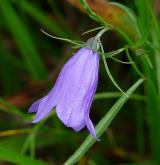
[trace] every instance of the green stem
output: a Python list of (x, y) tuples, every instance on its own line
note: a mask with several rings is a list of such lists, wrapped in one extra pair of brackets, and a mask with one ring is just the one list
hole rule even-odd
[(155, 53), (155, 57), (156, 71), (157, 76), (155, 77), (157, 77), (158, 93), (160, 96), (160, 48), (159, 44), (160, 38), (160, 30), (159, 26), (158, 22), (159, 23), (156, 17), (153, 8), (152, 10), (152, 5), (149, 0), (148, 2), (147, 0), (147, 5), (151, 15), (152, 20), (153, 18), (153, 23), (154, 27), (153, 25), (152, 36), (153, 44), (156, 48), (154, 49)]
[[(118, 92), (105, 92), (103, 93), (97, 93), (94, 98), (95, 100), (104, 99), (117, 98), (122, 96), (122, 93)], [(132, 99), (142, 101), (146, 101), (146, 97), (142, 95), (138, 94), (134, 94), (129, 98)]]
[(107, 63), (104, 55), (102, 51), (102, 58), (104, 63), (105, 69), (110, 79), (118, 90), (121, 92), (127, 97), (126, 93), (121, 89), (112, 76), (111, 72), (110, 71)]

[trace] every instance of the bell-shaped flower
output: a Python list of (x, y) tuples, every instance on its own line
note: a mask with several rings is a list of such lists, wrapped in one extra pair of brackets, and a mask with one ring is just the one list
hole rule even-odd
[(48, 94), (31, 105), (28, 112), (36, 112), (36, 116), (33, 122), (34, 123), (38, 122), (50, 113), (50, 112), (54, 107), (56, 110), (56, 112), (59, 118), (66, 126), (71, 128), (75, 130), (75, 131), (79, 131), (86, 126), (92, 136), (96, 139), (96, 133), (92, 122), (90, 119), (89, 114), (91, 106), (97, 86), (98, 81), (99, 63), (99, 56), (97, 52), (89, 47), (81, 48), (78, 52), (73, 55), (63, 67), (58, 77), (54, 86)]

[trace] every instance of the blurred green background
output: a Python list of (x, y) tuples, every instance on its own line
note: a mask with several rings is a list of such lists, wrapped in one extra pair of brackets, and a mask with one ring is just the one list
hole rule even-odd
[[(60, 70), (67, 60), (76, 50), (64, 42), (52, 39), (43, 34), (40, 29), (42, 29), (55, 36), (85, 41), (96, 34), (95, 32), (84, 35), (80, 35), (90, 29), (100, 26), (100, 24), (91, 19), (82, 11), (79, 1), (75, 0), (33, 0), (0, 0), (0, 101), (0, 165), (20, 164), (21, 165), (61, 165), (68, 159), (88, 135), (88, 131), (84, 130), (78, 133), (64, 126), (59, 120), (54, 112), (45, 120), (37, 124), (29, 123), (35, 115), (27, 114), (28, 107), (36, 100), (47, 93), (53, 85)], [(148, 86), (144, 86), (135, 91), (141, 94), (130, 99), (121, 110), (117, 117), (113, 120), (112, 124), (100, 138), (101, 142), (96, 142), (88, 152), (78, 161), (77, 165), (138, 165), (145, 164), (149, 165), (156, 164), (156, 157), (160, 151), (160, 138), (159, 114), (150, 111), (156, 110), (156, 106), (150, 107), (146, 102), (148, 96), (154, 99), (149, 101), (153, 106), (156, 95)], [(158, 17), (160, 13), (160, 1), (142, 0), (117, 0), (116, 2), (120, 3), (130, 8), (135, 12), (142, 35), (150, 25), (156, 19), (156, 26), (148, 30), (149, 35), (142, 40), (146, 41), (152, 38), (151, 42), (155, 42), (154, 47), (143, 45), (150, 55), (153, 66), (156, 62), (152, 59), (155, 52), (159, 53), (160, 38)], [(97, 93), (104, 93), (108, 94), (106, 98), (97, 99), (93, 102), (90, 115), (95, 125), (102, 118), (115, 102), (121, 94), (117, 90), (107, 77), (101, 60)], [(103, 17), (104, 16), (105, 21), (118, 27), (132, 39), (137, 40), (137, 35), (134, 28), (130, 22), (130, 17), (126, 16), (127, 23), (118, 16), (124, 12), (108, 5), (96, 5), (106, 0), (92, 1), (87, 1), (92, 4), (92, 9)], [(137, 80), (138, 76), (130, 65), (124, 65), (108, 59), (109, 67), (116, 81), (125, 91)], [(126, 41), (117, 32), (109, 31), (103, 37), (103, 44), (106, 52), (112, 51), (120, 48), (126, 45)], [(126, 53), (121, 53), (118, 57), (122, 60), (127, 61)], [(144, 65), (136, 59), (141, 71)], [(152, 70), (151, 76), (156, 77), (156, 73)], [(149, 7), (155, 9), (150, 11)]]

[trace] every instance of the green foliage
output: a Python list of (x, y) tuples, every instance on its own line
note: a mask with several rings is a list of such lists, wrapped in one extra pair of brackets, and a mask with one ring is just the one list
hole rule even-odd
[(47, 77), (47, 75), (46, 71), (38, 54), (31, 38), (31, 36), (26, 28), (25, 24), (22, 21), (14, 10), (14, 9), (9, 1), (4, 1), (6, 2), (0, 3), (1, 12), (8, 28), (12, 35), (22, 55), (24, 62), (24, 63), (34, 79), (43, 79)]
[[(155, 2), (151, 0), (137, 0), (133, 1), (125, 0), (123, 5), (117, 2), (110, 2), (115, 8), (115, 13), (117, 8), (126, 13), (125, 17), (118, 20), (123, 26), (112, 24), (112, 14), (109, 22), (90, 8), (89, 4), (84, 0), (74, 1), (76, 6), (80, 5), (85, 11), (87, 15), (82, 14), (76, 10), (69, 4), (69, 0), (58, 1), (46, 0), (48, 1), (10, 0), (0, 0), (0, 13), (1, 17), (0, 28), (0, 115), (0, 164), (5, 162), (22, 165), (40, 165), (61, 164), (70, 165), (78, 162), (82, 165), (88, 164), (91, 165), (102, 164), (153, 165), (160, 164), (160, 126), (159, 122), (160, 118), (160, 23), (157, 16), (159, 11), (155, 11), (153, 6)], [(58, 119), (54, 110), (49, 116), (36, 125), (30, 123), (35, 115), (27, 114), (28, 106), (37, 99), (44, 95), (50, 88), (56, 80), (57, 75), (64, 64), (73, 52), (65, 42), (69, 42), (76, 48), (83, 47), (84, 41), (93, 36), (103, 29), (108, 32), (103, 34), (101, 49), (99, 53), (101, 57), (98, 90), (93, 103), (91, 117), (96, 124), (96, 131), (98, 136), (101, 141), (97, 142), (85, 130), (77, 133), (65, 127)], [(82, 38), (82, 42), (76, 40)], [(129, 28), (126, 32), (124, 27)], [(44, 32), (47, 36), (41, 33)]]
[(9, 162), (14, 163), (18, 165), (29, 165), (27, 164), (34, 165), (47, 165), (47, 164), (39, 160), (35, 160), (31, 158), (20, 154), (14, 151), (10, 150), (0, 147), (0, 158), (1, 162), (3, 160)]
[(73, 36), (72, 32), (68, 30), (65, 27), (65, 29), (61, 26), (55, 21), (49, 17), (37, 6), (33, 4), (31, 4), (25, 0), (23, 0), (18, 4), (22, 9), (23, 10), (28, 14), (32, 16), (32, 18), (33, 18), (39, 23), (49, 30), (54, 33), (58, 36), (63, 37), (71, 37), (69, 38), (73, 37)]

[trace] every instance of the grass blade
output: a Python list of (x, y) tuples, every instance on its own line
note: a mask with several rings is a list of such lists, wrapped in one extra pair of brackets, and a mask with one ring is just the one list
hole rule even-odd
[(6, 149), (2, 147), (0, 147), (0, 160), (9, 162), (14, 163), (18, 165), (48, 165), (40, 160), (36, 160), (29, 157), (23, 155), (17, 152), (7, 149)]
[(20, 3), (20, 7), (23, 8), (24, 11), (30, 15), (38, 22), (46, 28), (55, 34), (61, 37), (68, 38), (73, 38), (73, 35), (71, 31), (67, 30), (67, 28), (64, 28), (57, 23), (54, 19), (52, 19), (49, 17), (37, 6), (25, 0), (22, 0)]
[(35, 48), (31, 37), (25, 26), (25, 24), (21, 21), (19, 17), (10, 3), (10, 1), (5, 1), (2, 3), (0, 3), (0, 8), (2, 12), (2, 16), (3, 16), (6, 23), (8, 25), (8, 29), (9, 29), (22, 55), (24, 61), (28, 70), (34, 79), (40, 79), (42, 80), (47, 78), (47, 74), (44, 66)]

